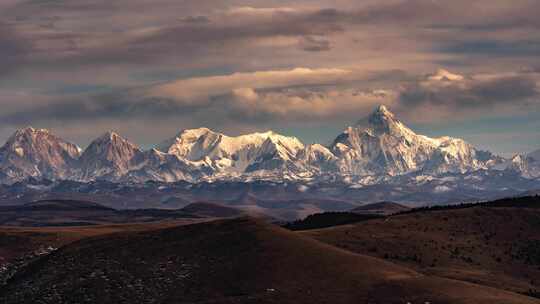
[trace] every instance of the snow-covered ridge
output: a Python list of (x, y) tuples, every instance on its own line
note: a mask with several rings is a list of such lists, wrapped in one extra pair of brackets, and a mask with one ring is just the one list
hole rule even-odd
[(487, 169), (489, 160), (481, 160), (477, 158), (477, 151), (471, 145), (460, 139), (448, 137), (432, 138), (417, 134), (400, 121), (385, 106), (381, 106), (367, 118), (367, 127), (360, 124), (349, 127), (334, 141), (330, 148), (339, 159), (338, 161), (341, 171), (355, 175), (378, 175), (382, 174), (397, 175), (418, 171), (423, 171), (428, 173), (463, 172), (472, 171), (480, 169)]
[[(319, 144), (305, 145), (297, 138), (281, 135), (272, 131), (235, 136), (230, 136), (204, 128), (184, 130), (151, 150), (145, 151), (114, 132), (108, 132), (97, 138), (83, 151), (75, 145), (65, 141), (46, 130), (29, 128), (21, 129), (14, 133), (0, 150), (0, 182), (10, 183), (30, 177), (58, 180), (62, 179), (82, 181), (99, 180), (143, 182), (149, 180), (169, 182), (184, 180), (194, 182), (204, 180), (243, 180), (250, 181), (260, 179), (299, 180), (336, 177), (346, 180), (369, 180), (374, 182), (384, 180), (384, 176), (397, 176), (412, 173), (433, 176), (448, 173), (464, 173), (482, 170), (511, 170), (532, 178), (540, 177), (540, 151), (506, 160), (484, 151), (479, 151), (463, 140), (449, 137), (431, 138), (417, 134), (403, 123), (386, 106), (380, 106), (370, 115), (355, 125), (347, 128), (327, 147)], [(448, 79), (459, 82), (448, 75), (442, 75)]]
[(527, 154), (520, 154), (514, 155), (511, 159), (507, 160), (501, 165), (495, 167), (495, 169), (502, 170), (510, 170), (520, 172), (522, 176), (529, 178), (536, 179), (540, 178), (540, 150), (536, 150)]
[(47, 130), (28, 127), (15, 132), (0, 149), (0, 180), (7, 182), (20, 180), (29, 177), (39, 177), (53, 179), (66, 179), (71, 177), (81, 153), (81, 149), (75, 145), (67, 142), (52, 134)]

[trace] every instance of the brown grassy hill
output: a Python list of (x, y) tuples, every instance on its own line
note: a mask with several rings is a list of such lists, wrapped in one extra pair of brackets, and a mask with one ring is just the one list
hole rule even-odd
[(460, 209), (415, 212), (343, 226), (302, 232), (306, 236), (355, 252), (385, 259), (414, 269), (422, 273), (472, 282), (522, 293), (540, 289), (540, 209), (478, 206)]
[(85, 239), (70, 244), (28, 266), (9, 282), (0, 292), (2, 303), (95, 303), (386, 303), (507, 303), (540, 303), (535, 299), (478, 285), (424, 275), (387, 261), (346, 251), (257, 220), (242, 218), (148, 231), (119, 233)]
[(21, 226), (32, 227), (55, 226), (74, 226), (95, 225), (158, 221), (197, 218), (203, 215), (192, 214), (182, 210), (148, 209), (126, 210), (118, 210), (100, 205), (93, 202), (74, 200), (57, 200), (49, 200), (37, 201), (17, 206), (0, 206), (0, 226)]
[(210, 220), (208, 219), (180, 219), (182, 220), (164, 221), (148, 223), (114, 224), (105, 225), (83, 226), (42, 227), (6, 227), (0, 226), (0, 265), (11, 262), (15, 259), (37, 252), (44, 248), (51, 247), (58, 248), (67, 244), (89, 237), (114, 233), (123, 232), (145, 231), (160, 229), (175, 226), (191, 224)]

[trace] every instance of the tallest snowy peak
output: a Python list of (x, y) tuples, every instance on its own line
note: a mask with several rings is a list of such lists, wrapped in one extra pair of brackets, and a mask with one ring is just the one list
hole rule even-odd
[(382, 117), (395, 118), (395, 115), (391, 112), (389, 110), (385, 105), (380, 105), (372, 114), (371, 116), (374, 117)]
[(387, 174), (394, 175), (413, 172), (420, 170), (424, 172), (462, 172), (481, 168), (482, 164), (476, 157), (476, 151), (472, 146), (462, 140), (449, 137), (433, 138), (417, 134), (405, 125), (391, 112), (384, 106), (379, 106), (368, 118), (368, 125), (364, 126), (360, 124), (354, 127), (350, 127), (337, 137), (330, 149), (339, 159), (339, 167), (349, 174), (357, 175), (370, 174)]
[(96, 139), (96, 140), (105, 141), (109, 141), (114, 140), (118, 138), (122, 138), (116, 132), (112, 131), (108, 131), (106, 132)]
[(387, 107), (381, 104), (368, 118), (369, 128), (377, 132), (382, 132), (386, 133), (395, 131), (399, 131), (406, 127), (399, 121), (393, 113), (389, 111)]
[(16, 134), (35, 133), (37, 130), (30, 126), (23, 128), (16, 131)]

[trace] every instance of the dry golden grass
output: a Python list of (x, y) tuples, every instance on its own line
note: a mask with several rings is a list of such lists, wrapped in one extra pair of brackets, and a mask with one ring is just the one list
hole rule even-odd
[(540, 251), (532, 251), (533, 259), (527, 259), (526, 251), (530, 244), (537, 244), (540, 239), (540, 210), (520, 208), (496, 208), (476, 207), (466, 209), (424, 212), (400, 215), (384, 219), (361, 222), (356, 224), (302, 232), (301, 234), (350, 251), (384, 259), (413, 269), (424, 274), (471, 282), (522, 293), (532, 289), (540, 290), (540, 266), (534, 255)]

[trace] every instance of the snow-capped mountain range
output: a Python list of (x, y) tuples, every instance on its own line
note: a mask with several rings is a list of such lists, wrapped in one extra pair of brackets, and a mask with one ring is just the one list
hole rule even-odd
[(251, 181), (256, 180), (308, 180), (327, 179), (374, 181), (412, 174), (419, 176), (436, 176), (444, 174), (472, 174), (479, 171), (511, 171), (529, 179), (540, 178), (540, 150), (526, 155), (517, 155), (510, 159), (505, 159), (488, 152), (478, 150), (463, 140), (449, 137), (431, 138), (417, 134), (401, 122), (384, 106), (380, 106), (368, 117), (357, 124), (347, 128), (328, 147), (319, 144), (305, 145), (297, 138), (280, 135), (271, 131), (232, 137), (204, 128), (184, 130), (150, 150), (144, 150), (113, 132), (109, 132), (96, 139), (84, 150), (42, 129), (25, 128), (14, 133), (0, 150), (0, 183), (9, 184), (29, 178), (40, 178), (54, 180), (133, 182), (157, 181), (164, 182), (186, 181), (191, 182), (223, 180)]

